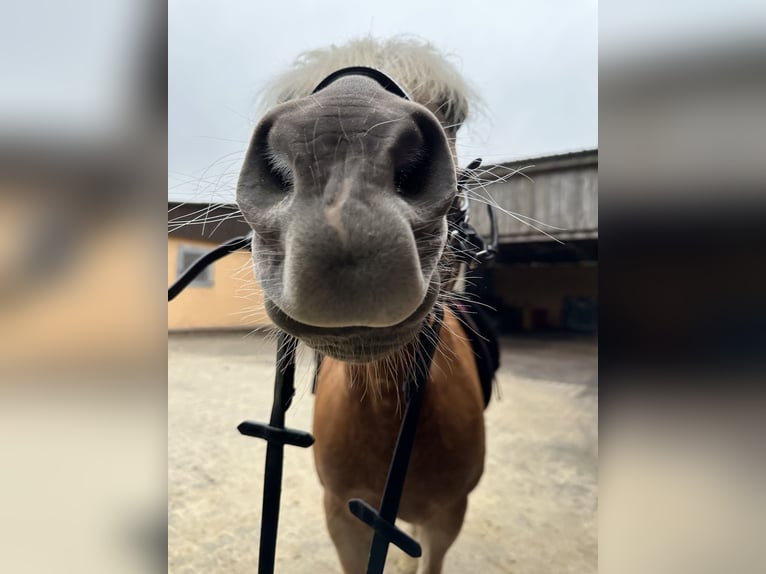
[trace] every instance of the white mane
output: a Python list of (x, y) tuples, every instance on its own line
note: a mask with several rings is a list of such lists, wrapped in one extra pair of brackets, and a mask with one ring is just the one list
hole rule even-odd
[(387, 40), (378, 40), (368, 37), (353, 40), (342, 46), (332, 45), (326, 48), (303, 52), (299, 55), (290, 69), (275, 78), (261, 93), (261, 104), (264, 108), (293, 99), (307, 96), (328, 75), (341, 68), (351, 66), (367, 66), (377, 68), (391, 77), (410, 94), (414, 100), (424, 105), (439, 115), (447, 129), (456, 131), (468, 116), (469, 102), (478, 104), (478, 98), (473, 90), (461, 76), (456, 67), (430, 43), (413, 37), (405, 36), (396, 36)]

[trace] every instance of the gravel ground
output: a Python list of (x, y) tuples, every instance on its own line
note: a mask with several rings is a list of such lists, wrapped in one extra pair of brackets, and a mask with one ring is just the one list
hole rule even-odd
[[(502, 364), (498, 379), (500, 399), (495, 398), (486, 412), (488, 452), (484, 476), (469, 500), (469, 510), (460, 537), (447, 555), (445, 573), (586, 574), (597, 573), (597, 354), (595, 340), (510, 338), (502, 340)], [(169, 542), (168, 571), (175, 574), (256, 573), (263, 466), (266, 443), (237, 434), (236, 425), (244, 419), (266, 421), (270, 410), (274, 364), (274, 343), (261, 335), (224, 334), (180, 335), (169, 336), (168, 439)], [(324, 523), (320, 489), (310, 451), (287, 446), (276, 570), (278, 574), (313, 574), (341, 571)], [(312, 367), (310, 352), (299, 354), (296, 398), (286, 420), (289, 427), (310, 430), (313, 400), (310, 390)], [(406, 572), (413, 565), (395, 548), (390, 554), (386, 572)]]

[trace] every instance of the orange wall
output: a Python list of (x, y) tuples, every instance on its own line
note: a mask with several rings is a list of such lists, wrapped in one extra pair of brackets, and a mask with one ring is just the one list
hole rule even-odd
[[(157, 272), (161, 270), (162, 255), (153, 256), (152, 232), (140, 216), (129, 213), (118, 216), (107, 214), (96, 225), (85, 218), (76, 240), (62, 250), (62, 261), (27, 284), (22, 282), (18, 292), (11, 290), (0, 299), (0, 364), (4, 368), (0, 384), (14, 379), (8, 375), (16, 369), (26, 377), (39, 370), (52, 370), (63, 378), (68, 369), (77, 376), (90, 369), (113, 368), (129, 373), (164, 360), (164, 322), (161, 317), (161, 299), (157, 297)], [(27, 254), (21, 242), (25, 235), (9, 236), (5, 227), (0, 232), (0, 252), (4, 247), (10, 255)], [(40, 224), (39, 216), (18, 210), (19, 221), (31, 226)], [(3, 279), (16, 279), (14, 267), (0, 264), (0, 272), (11, 271)], [(0, 220), (7, 214), (0, 206)]]
[[(168, 330), (237, 328), (248, 329), (271, 324), (263, 308), (263, 294), (254, 277), (251, 256), (248, 251), (238, 251), (223, 258), (213, 264), (213, 285), (209, 287), (189, 286), (172, 301), (168, 304)], [(180, 245), (199, 247), (203, 249), (212, 249), (216, 245), (206, 242), (168, 237), (168, 286), (177, 279), (177, 259)]]

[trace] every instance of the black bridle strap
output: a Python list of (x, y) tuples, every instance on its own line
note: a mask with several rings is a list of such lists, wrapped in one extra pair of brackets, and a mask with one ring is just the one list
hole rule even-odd
[(407, 400), (407, 405), (400, 429), (380, 505), (379, 512), (361, 499), (352, 499), (349, 503), (350, 512), (375, 530), (375, 534), (371, 543), (367, 574), (382, 574), (386, 559), (389, 544), (393, 543), (410, 556), (419, 557), (422, 552), (420, 544), (394, 525), (398, 511), (408, 467), (433, 356), (437, 347), (444, 310), (439, 306), (435, 310), (435, 314), (432, 324), (425, 326), (417, 341), (416, 360), (413, 370), (409, 373), (405, 389)]
[(492, 203), (485, 201), (490, 225), (491, 242), (486, 242), (476, 231), (469, 221), (469, 201), (468, 192), (471, 182), (475, 177), (474, 170), (481, 165), (482, 160), (478, 158), (470, 162), (466, 168), (460, 169), (457, 181), (458, 187), (458, 195), (452, 208), (448, 215), (448, 219), (451, 226), (450, 243), (458, 255), (458, 259), (466, 263), (470, 269), (475, 269), (480, 266), (492, 262), (497, 255), (498, 233), (495, 214)]
[(383, 72), (374, 68), (363, 66), (352, 66), (337, 70), (323, 79), (311, 93), (314, 94), (332, 83), (342, 77), (357, 75), (366, 76), (376, 81), (387, 91), (403, 98), (407, 100), (411, 100), (406, 91), (391, 78)]
[(284, 428), (285, 413), (290, 407), (295, 391), (294, 383), (296, 339), (280, 330), (278, 337), (277, 362), (274, 389), (274, 396), (269, 425), (248, 421), (242, 422), (237, 428), (241, 434), (264, 439), (268, 442), (265, 463), (258, 569), (259, 574), (272, 574), (274, 570), (282, 482), (284, 446), (286, 444), (307, 448), (314, 443), (314, 438), (310, 433)]
[(191, 283), (203, 270), (216, 261), (229, 254), (240, 249), (250, 248), (251, 243), (253, 236), (252, 232), (244, 236), (234, 238), (222, 244), (216, 248), (208, 252), (192, 263), (192, 265), (168, 288), (168, 301), (171, 301)]

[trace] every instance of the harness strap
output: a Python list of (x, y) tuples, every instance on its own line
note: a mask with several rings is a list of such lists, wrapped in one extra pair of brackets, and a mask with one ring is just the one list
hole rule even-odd
[(280, 331), (278, 336), (277, 365), (275, 379), (273, 404), (269, 424), (244, 421), (237, 427), (239, 432), (244, 435), (265, 439), (268, 443), (265, 464), (258, 569), (259, 574), (273, 574), (274, 567), (282, 484), (284, 445), (288, 444), (305, 448), (314, 444), (314, 438), (310, 433), (284, 428), (285, 413), (290, 407), (295, 391), (294, 383), (296, 338)]
[(316, 86), (312, 92), (314, 94), (326, 87), (338, 79), (342, 77), (355, 75), (368, 77), (378, 82), (385, 90), (406, 100), (412, 100), (406, 91), (391, 78), (383, 72), (377, 69), (365, 66), (350, 66), (336, 71), (329, 75)]
[(459, 170), (459, 175), (457, 181), (458, 193), (448, 215), (448, 220), (451, 225), (450, 238), (449, 243), (456, 253), (459, 260), (467, 264), (470, 269), (475, 269), (494, 260), (497, 254), (498, 236), (495, 214), (492, 204), (487, 202), (487, 213), (489, 218), (491, 239), (487, 242), (481, 237), (470, 223), (468, 190), (476, 169), (481, 165), (481, 157), (470, 162), (468, 166)]
[(236, 237), (224, 243), (212, 250), (206, 253), (196, 260), (192, 264), (168, 289), (168, 301), (171, 301), (191, 283), (203, 270), (216, 261), (229, 254), (240, 249), (249, 248), (251, 244), (253, 236), (252, 231), (244, 236)]
[(419, 557), (422, 552), (419, 543), (394, 525), (398, 511), (416, 431), (432, 361), (438, 343), (441, 325), (443, 321), (443, 308), (437, 305), (433, 322), (425, 326), (418, 337), (415, 366), (408, 376), (405, 389), (407, 404), (389, 469), (379, 511), (360, 499), (349, 500), (349, 508), (352, 514), (364, 522), (375, 530), (370, 550), (367, 574), (382, 574), (387, 554), (389, 544), (393, 543), (410, 556)]

